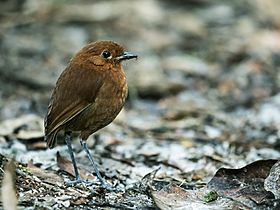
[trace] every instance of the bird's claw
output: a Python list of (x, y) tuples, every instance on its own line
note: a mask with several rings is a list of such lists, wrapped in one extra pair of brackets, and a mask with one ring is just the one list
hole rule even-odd
[(66, 182), (66, 185), (69, 186), (73, 186), (79, 184), (83, 184), (87, 186), (90, 186), (94, 184), (95, 183), (88, 180), (86, 180), (79, 178), (78, 178), (75, 180)]
[(104, 182), (100, 184), (102, 185), (101, 186), (102, 188), (107, 190), (107, 191), (119, 193), (117, 192), (124, 192), (124, 190), (118, 187), (114, 187), (111, 185), (105, 182)]
[[(78, 184), (82, 184), (86, 186), (91, 186), (95, 184), (96, 182), (88, 180), (85, 180), (81, 178), (77, 178), (76, 180), (66, 182), (66, 185), (70, 187), (71, 186), (77, 185)], [(114, 188), (113, 186), (108, 183), (103, 181), (100, 186), (104, 189), (111, 192), (121, 192), (122, 190), (118, 188)]]

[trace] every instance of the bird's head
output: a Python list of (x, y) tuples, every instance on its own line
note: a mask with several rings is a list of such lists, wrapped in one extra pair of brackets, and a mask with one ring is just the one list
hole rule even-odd
[(117, 43), (112, 41), (98, 41), (89, 44), (80, 50), (75, 57), (78, 59), (81, 59), (86, 62), (89, 62), (97, 66), (119, 65), (121, 61), (126, 60), (132, 59), (133, 58), (137, 58), (137, 55), (134, 54), (130, 52), (125, 51), (123, 47)]

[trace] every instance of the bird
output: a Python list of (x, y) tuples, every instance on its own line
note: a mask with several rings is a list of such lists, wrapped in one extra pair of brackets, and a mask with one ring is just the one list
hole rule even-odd
[(56, 144), (57, 135), (60, 131), (64, 131), (64, 138), (71, 159), (75, 174), (75, 180), (68, 182), (72, 185), (79, 183), (89, 183), (80, 177), (71, 143), (73, 132), (78, 132), (81, 146), (86, 153), (94, 169), (101, 186), (107, 189), (112, 189), (111, 185), (106, 182), (102, 177), (94, 160), (90, 152), (86, 142), (89, 136), (99, 130), (111, 123), (116, 117), (123, 107), (128, 93), (128, 87), (126, 77), (122, 65), (122, 61), (136, 58), (139, 56), (125, 50), (121, 45), (113, 41), (107, 40), (103, 40), (90, 43), (84, 47), (74, 55), (63, 72), (60, 75), (53, 90), (50, 100), (47, 113), (44, 121), (45, 133), (45, 140), (48, 148), (53, 148)]

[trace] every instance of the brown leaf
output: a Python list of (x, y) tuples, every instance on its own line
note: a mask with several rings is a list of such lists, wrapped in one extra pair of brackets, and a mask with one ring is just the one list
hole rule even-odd
[[(59, 154), (59, 152), (57, 152), (57, 163), (59, 168), (64, 171), (72, 175), (73, 176), (75, 176), (75, 173), (73, 167), (72, 162), (67, 159)], [(79, 167), (78, 166), (79, 173), (81, 178), (87, 180), (95, 180), (95, 176), (93, 176), (90, 172), (83, 168)]]
[(147, 174), (142, 178), (141, 183), (142, 185), (147, 187), (152, 186), (152, 183), (155, 178), (156, 174), (160, 169), (160, 167), (158, 167), (158, 168)]
[(153, 185), (152, 185), (155, 178), (157, 172), (159, 171), (160, 167), (156, 169), (145, 175), (141, 180), (141, 181), (135, 183), (129, 188), (127, 189), (132, 190), (130, 189), (135, 190), (139, 192), (145, 193), (149, 191), (149, 190), (152, 191), (153, 189)]
[(38, 141), (40, 142), (28, 143), (26, 146), (28, 150), (35, 150), (46, 149), (46, 142), (42, 141)]
[(71, 204), (78, 205), (82, 205), (87, 203), (89, 201), (87, 199), (83, 197), (80, 197), (74, 200), (71, 200)]
[(61, 184), (63, 183), (63, 178), (60, 176), (54, 173), (40, 168), (33, 165), (32, 161), (29, 161), (27, 166), (29, 171), (34, 175), (41, 179), (41, 181), (54, 185)]
[(174, 184), (170, 184), (168, 185), (160, 190), (161, 191), (156, 191), (152, 192), (152, 196), (156, 204), (159, 209), (177, 209), (188, 206), (189, 200), (188, 202), (190, 194), (189, 193), (178, 186)]
[(154, 201), (157, 207), (162, 210), (186, 210), (207, 209), (224, 209), (225, 206), (229, 207), (230, 206), (226, 202), (222, 203), (212, 202), (214, 203), (208, 204), (204, 203), (198, 195), (203, 193), (201, 191), (189, 190), (185, 190), (177, 185), (172, 183), (164, 187), (159, 191), (154, 191), (151, 193)]
[(4, 176), (2, 182), (1, 196), (3, 207), (4, 210), (16, 210), (17, 208), (17, 200), (15, 186), (15, 165), (13, 161), (11, 161), (7, 163), (5, 167), (5, 171)]
[(274, 198), (273, 193), (269, 192), (264, 189), (264, 183), (265, 179), (269, 174), (271, 167), (278, 161), (271, 159), (269, 160), (260, 160), (252, 163), (242, 168), (238, 169), (231, 169), (221, 168), (217, 171), (215, 175), (208, 184), (208, 188), (212, 189), (218, 192), (219, 196), (230, 197), (234, 200), (238, 200), (241, 201), (245, 199), (250, 199), (259, 204), (269, 199)]

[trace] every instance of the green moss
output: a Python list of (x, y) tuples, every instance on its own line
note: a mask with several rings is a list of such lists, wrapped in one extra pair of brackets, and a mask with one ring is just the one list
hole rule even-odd
[(210, 191), (210, 192), (205, 195), (204, 194), (203, 201), (207, 203), (217, 200), (218, 196), (218, 193), (215, 191)]
[(18, 169), (25, 173), (25, 174), (32, 175), (32, 172), (26, 167), (20, 164), (18, 165)]

